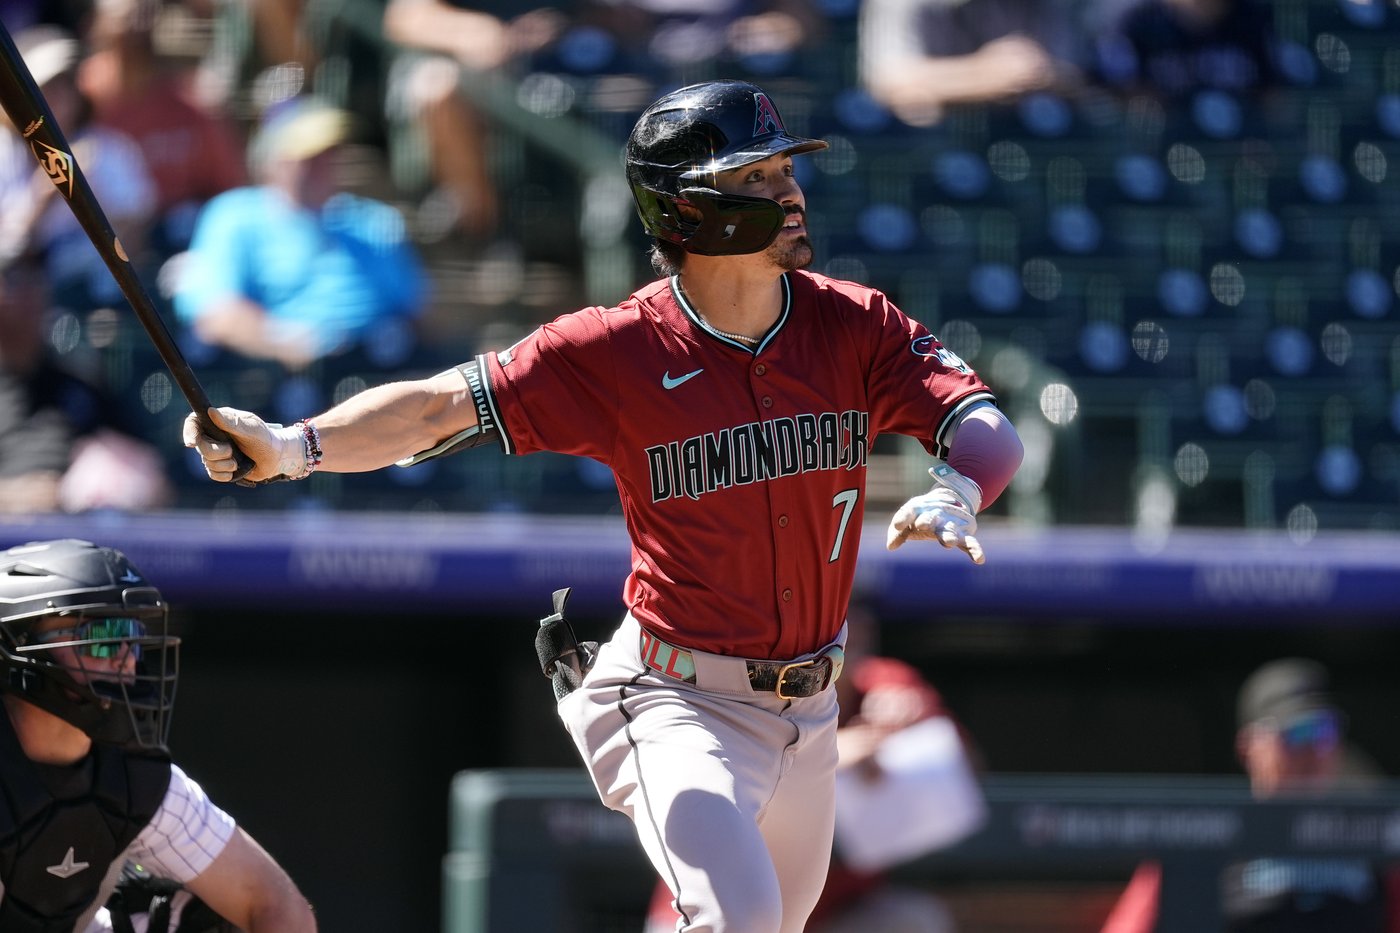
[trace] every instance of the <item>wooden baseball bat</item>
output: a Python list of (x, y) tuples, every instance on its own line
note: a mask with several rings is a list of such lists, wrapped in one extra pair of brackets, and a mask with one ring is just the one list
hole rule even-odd
[[(0, 23), (0, 104), (44, 171), (60, 193), (104, 261), (200, 423), (205, 434), (219, 440), (228, 440), (226, 433), (212, 424), (207, 414), (211, 403), (134, 269), (129, 258), (83, 174), (45, 98), (5, 27)], [(233, 444), (239, 466), (234, 478), (244, 476), (254, 464)]]

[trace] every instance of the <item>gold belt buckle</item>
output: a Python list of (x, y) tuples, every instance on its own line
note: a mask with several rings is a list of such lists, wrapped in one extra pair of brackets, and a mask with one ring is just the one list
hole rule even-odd
[[(786, 678), (789, 672), (795, 669), (812, 667), (826, 660), (825, 656), (802, 661), (785, 664), (780, 668), (777, 683), (775, 687), (775, 693), (778, 698), (786, 700), (796, 699), (801, 697), (790, 696), (784, 693)], [(828, 677), (830, 669), (828, 667)]]

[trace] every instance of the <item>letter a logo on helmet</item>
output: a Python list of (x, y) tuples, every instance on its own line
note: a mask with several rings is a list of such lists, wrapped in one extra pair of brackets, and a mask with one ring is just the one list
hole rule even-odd
[(785, 129), (776, 109), (766, 94), (761, 92), (754, 94), (755, 114), (755, 123), (753, 133), (755, 137), (766, 134), (781, 132)]

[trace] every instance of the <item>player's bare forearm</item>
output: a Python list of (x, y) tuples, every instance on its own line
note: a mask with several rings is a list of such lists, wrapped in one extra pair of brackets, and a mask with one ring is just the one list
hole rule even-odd
[(317, 927), (315, 918), (305, 903), (284, 904), (269, 908), (254, 915), (247, 928), (247, 933), (316, 933)]
[(222, 917), (249, 933), (316, 933), (317, 923), (311, 906), (288, 875), (258, 843), (239, 827), (225, 848), (204, 872), (187, 883), (186, 887)]
[[(227, 483), (242, 478), (247, 486), (287, 478), (302, 479), (317, 468), (342, 473), (374, 471), (432, 448), (477, 426), (477, 418), (465, 378), (455, 370), (425, 379), (391, 383), (367, 389), (316, 417), (287, 426), (270, 424), (256, 414), (232, 408), (208, 408), (210, 422), (227, 436), (221, 439), (205, 430), (192, 412), (181, 429), (185, 446), (197, 449), (211, 479)], [(241, 453), (253, 466), (239, 473), (236, 454)]]
[(477, 420), (465, 380), (455, 370), (426, 379), (390, 383), (365, 390), (313, 419), (320, 436), (322, 455), (321, 470), (344, 473), (373, 471), (434, 446), (444, 439), (475, 426)]

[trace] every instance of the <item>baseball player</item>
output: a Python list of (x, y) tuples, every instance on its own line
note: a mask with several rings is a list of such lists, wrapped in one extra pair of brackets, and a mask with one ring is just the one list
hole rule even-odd
[[(8, 933), (96, 933), (165, 930), (151, 921), (182, 923), (180, 931), (223, 929), (219, 916), (249, 933), (315, 933), (312, 910), (283, 870), (169, 758), (165, 745), (177, 681), (179, 639), (167, 633), (167, 607), (158, 590), (117, 550), (67, 538), (29, 544), (0, 551), (0, 695), (6, 715), (0, 716), (0, 929)], [(159, 910), (150, 899), (127, 910), (128, 898), (109, 898), (120, 882), (149, 878), (171, 881)]]
[[(372, 387), (313, 419), (283, 428), (236, 408), (211, 409), (210, 417), (254, 463), (242, 482), (303, 478), (313, 470), (366, 471), (489, 443), (512, 455), (548, 450), (593, 458), (613, 469), (634, 556), (623, 592), (627, 613), (578, 688), (562, 697), (558, 708), (604, 803), (632, 817), (642, 845), (675, 897), (682, 930), (799, 933), (822, 889), (833, 834), (836, 704), (846, 614), (861, 533), (869, 450), (882, 431), (916, 436), (933, 455), (933, 488), (898, 509), (887, 531), (889, 547), (924, 537), (983, 561), (975, 516), (1004, 490), (1021, 460), (1021, 444), (987, 387), (969, 367), (875, 289), (804, 271), (814, 258), (792, 157), (827, 145), (788, 133), (772, 98), (749, 82), (713, 81), (668, 93), (643, 112), (626, 143), (626, 171), (660, 277), (614, 308), (588, 307), (545, 324), (511, 348), (477, 357), (435, 377)], [(192, 415), (184, 432), (214, 480), (231, 481), (236, 470), (231, 445), (204, 435)]]

